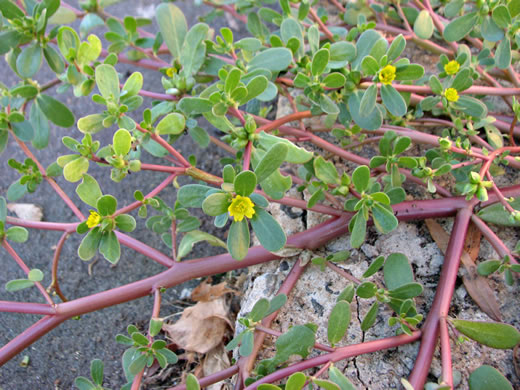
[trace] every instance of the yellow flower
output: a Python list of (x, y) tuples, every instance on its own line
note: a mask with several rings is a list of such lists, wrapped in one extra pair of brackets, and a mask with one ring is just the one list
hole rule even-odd
[(392, 65), (387, 65), (380, 71), (379, 76), (379, 81), (384, 84), (389, 85), (390, 85), (395, 78), (396, 76), (396, 67)]
[(457, 61), (453, 60), (451, 61), (450, 61), (445, 65), (444, 66), (444, 71), (449, 75), (454, 75), (458, 72), (460, 68), (460, 64)]
[(444, 91), (444, 95), (448, 101), (453, 102), (457, 102), (459, 98), (459, 96), (457, 90), (453, 88), (449, 88)]
[(96, 212), (91, 210), (88, 218), (86, 223), (87, 223), (88, 228), (92, 228), (98, 225), (99, 224), (101, 220), (101, 216)]
[(169, 77), (173, 77), (173, 76), (176, 72), (175, 68), (171, 67), (167, 69), (166, 70), (166, 75)]
[(243, 220), (244, 216), (248, 218), (252, 218), (255, 213), (254, 207), (254, 203), (247, 197), (238, 195), (232, 199), (232, 202), (228, 208), (230, 216), (234, 217), (234, 220), (239, 222)]

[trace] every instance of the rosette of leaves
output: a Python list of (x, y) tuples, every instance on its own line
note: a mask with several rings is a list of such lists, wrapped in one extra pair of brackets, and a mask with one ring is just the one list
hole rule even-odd
[(163, 321), (160, 319), (152, 318), (149, 325), (148, 337), (139, 331), (137, 327), (133, 325), (128, 325), (127, 330), (128, 336), (121, 334), (116, 335), (116, 341), (121, 344), (131, 346), (123, 352), (122, 363), (126, 379), (129, 382), (120, 389), (125, 390), (130, 390), (135, 376), (141, 372), (146, 367), (150, 367), (156, 360), (162, 369), (171, 364), (175, 364), (178, 360), (177, 355), (168, 348), (166, 341), (160, 339), (154, 340), (154, 337), (158, 335), (162, 327)]
[(56, 29), (52, 30), (46, 37), (46, 29), (53, 15), (57, 12), (60, 5), (60, 0), (47, 0), (40, 2), (28, 2), (25, 7), (26, 13), (19, 8), (13, 1), (0, 1), (0, 11), (4, 19), (2, 32), (0, 34), (0, 54), (6, 54), (10, 57), (8, 62), (12, 69), (23, 79), (28, 79), (34, 76), (39, 70), (44, 58), (52, 70), (57, 73), (63, 72), (64, 66), (63, 61), (55, 49), (49, 45), (49, 41), (56, 36)]
[[(138, 48), (145, 49), (153, 48), (156, 40), (152, 38), (144, 37), (139, 37), (138, 28), (151, 24), (150, 19), (144, 18), (136, 18), (131, 16), (127, 16), (123, 19), (123, 23), (112, 17), (107, 19), (105, 23), (101, 20), (101, 24), (106, 24), (109, 30), (105, 35), (106, 40), (110, 42), (108, 49), (109, 52), (118, 54), (130, 47), (135, 49), (128, 50), (126, 54), (129, 59), (136, 61), (146, 57), (144, 53), (138, 50)], [(95, 22), (99, 22), (99, 20), (95, 20)]]
[(129, 131), (125, 129), (120, 129), (114, 133), (112, 146), (108, 146), (101, 149), (97, 155), (97, 157), (103, 159), (112, 166), (111, 175), (111, 179), (116, 182), (120, 182), (129, 172), (138, 172), (142, 166), (140, 160), (133, 158), (136, 153), (134, 151), (132, 147), (133, 140)]
[(75, 379), (74, 383), (77, 388), (81, 390), (110, 390), (107, 388), (103, 387), (104, 369), (104, 365), (102, 361), (98, 359), (91, 360), (90, 370), (90, 374), (92, 381), (86, 377), (80, 376)]
[(249, 356), (253, 350), (255, 326), (261, 323), (262, 319), (279, 310), (287, 301), (287, 296), (284, 294), (279, 294), (270, 300), (263, 298), (257, 301), (249, 313), (244, 317), (240, 317), (237, 322), (245, 328), (234, 337), (226, 346), (226, 350), (231, 351), (240, 345), (239, 352), (240, 356)]
[(23, 163), (19, 162), (14, 159), (8, 159), (8, 166), (15, 170), (22, 175), (21, 178), (10, 185), (7, 192), (7, 198), (11, 201), (15, 201), (19, 199), (27, 193), (34, 193), (43, 179), (43, 177), (36, 164), (31, 158), (26, 158)]
[(388, 183), (389, 188), (400, 187), (404, 181), (404, 176), (399, 172), (399, 168), (407, 168), (412, 169), (417, 167), (417, 161), (414, 157), (398, 156), (409, 148), (411, 144), (411, 139), (408, 137), (397, 136), (396, 132), (389, 131), (384, 134), (379, 143), (379, 149), (380, 155), (371, 158), (369, 166), (373, 169), (385, 164), (386, 173), (390, 174), (383, 179)]
[(64, 177), (67, 181), (74, 182), (78, 181), (88, 172), (89, 166), (89, 161), (93, 159), (100, 146), (100, 141), (92, 141), (92, 137), (90, 134), (86, 134), (80, 142), (71, 137), (66, 136), (62, 138), (62, 143), (70, 150), (78, 154), (63, 155), (57, 158), (57, 163), (63, 170)]
[[(495, 57), (492, 64), (500, 69), (507, 69), (511, 64), (513, 52), (517, 52), (520, 44), (516, 34), (517, 27), (513, 19), (519, 12), (519, 8), (515, 2), (502, 1), (498, 1), (490, 3), (486, 1), (481, 0), (471, 3), (469, 7), (464, 7), (464, 1), (457, 0), (451, 2), (445, 9), (445, 15), (449, 18), (455, 18), (447, 24), (443, 34), (445, 40), (449, 42), (459, 41), (469, 34), (476, 33), (491, 45), (496, 44)], [(479, 26), (478, 32), (474, 31), (476, 26)]]
[[(362, 44), (368, 44), (361, 53), (358, 50), (358, 56), (356, 60), (359, 64), (359, 68), (364, 76), (373, 76), (373, 82), (363, 93), (359, 92), (353, 94), (349, 99), (349, 105), (350, 113), (355, 122), (362, 127), (369, 125), (369, 129), (375, 129), (374, 125), (382, 121), (382, 111), (376, 104), (378, 93), (377, 82), (382, 82), (379, 91), (384, 106), (391, 115), (399, 118), (407, 113), (407, 101), (392, 85), (393, 81), (403, 81), (408, 82), (420, 79), (424, 73), (424, 68), (418, 64), (410, 64), (408, 59), (404, 58), (398, 59), (405, 48), (407, 42), (402, 35), (397, 36), (386, 50), (386, 40), (381, 40), (379, 34), (372, 30), (368, 30), (360, 36), (357, 45), (358, 49)], [(366, 56), (360, 58), (360, 54), (367, 54)], [(376, 115), (378, 110), (380, 115)]]
[(143, 75), (139, 72), (135, 72), (127, 79), (121, 91), (119, 83), (119, 76), (113, 65), (105, 63), (97, 66), (95, 70), (95, 81), (101, 95), (95, 94), (91, 97), (95, 103), (106, 106), (106, 110), (101, 114), (93, 114), (83, 117), (78, 120), (77, 126), (80, 131), (86, 134), (91, 134), (96, 133), (105, 128), (111, 127), (116, 122), (121, 129), (134, 130), (136, 126), (135, 122), (128, 116), (124, 113), (137, 109), (142, 103), (143, 99), (138, 94), (143, 84)]
[[(63, 92), (72, 86), (75, 97), (87, 96), (91, 93), (95, 85), (95, 67), (99, 64), (98, 59), (102, 51), (102, 44), (100, 40), (96, 35), (92, 34), (88, 36), (86, 41), (81, 42), (79, 37), (75, 30), (68, 26), (64, 26), (59, 29), (57, 36), (58, 47), (61, 53), (69, 65), (64, 73), (58, 76), (63, 83), (58, 89)], [(110, 63), (114, 65), (118, 58), (110, 56), (105, 59), (105, 63)]]
[(94, 215), (96, 224), (92, 223), (90, 219), (79, 224), (76, 230), (79, 234), (88, 233), (83, 239), (78, 249), (78, 254), (81, 259), (87, 261), (94, 257), (98, 251), (110, 262), (116, 264), (120, 257), (120, 245), (115, 232), (116, 229), (124, 232), (132, 232), (136, 226), (135, 218), (127, 214), (121, 214), (115, 215), (117, 208), (117, 199), (110, 195), (103, 195), (97, 181), (90, 175), (84, 173), (82, 183), (77, 187), (76, 191), (81, 200), (97, 211), (91, 211), (91, 216)]
[(370, 177), (370, 169), (366, 166), (359, 166), (354, 171), (352, 175), (352, 182), (360, 198), (354, 198), (346, 201), (344, 206), (347, 211), (356, 212), (349, 224), (349, 230), (351, 234), (350, 240), (352, 247), (357, 248), (365, 241), (367, 221), (371, 217), (375, 227), (380, 232), (384, 234), (388, 233), (397, 227), (398, 221), (393, 212), (391, 205), (399, 202), (403, 200), (403, 189), (389, 189), (388, 192), (382, 192), (380, 184), (373, 181)]
[(421, 109), (425, 111), (430, 111), (440, 102), (446, 112), (453, 113), (454, 118), (458, 116), (454, 111), (463, 113), (470, 117), (481, 119), (486, 117), (488, 112), (486, 105), (479, 100), (473, 97), (459, 94), (472, 86), (473, 82), (473, 70), (469, 67), (464, 67), (457, 72), (455, 76), (445, 78), (442, 83), (436, 75), (432, 75), (429, 80), (429, 84), (432, 92), (438, 96), (427, 97), (421, 101)]
[(286, 242), (285, 233), (278, 223), (265, 209), (269, 203), (262, 195), (254, 193), (257, 183), (257, 173), (259, 178), (263, 180), (263, 175), (273, 171), (270, 167), (259, 166), (256, 174), (251, 171), (244, 171), (237, 174), (231, 165), (226, 165), (223, 174), (224, 181), (220, 190), (203, 185), (194, 184), (181, 187), (178, 193), (178, 202), (185, 207), (201, 207), (206, 215), (215, 217), (215, 226), (224, 228), (229, 218), (229, 209), (235, 196), (240, 196), (249, 200), (253, 213), (251, 217), (233, 218), (228, 235), (227, 244), (228, 251), (234, 259), (241, 260), (246, 256), (250, 245), (249, 221), (261, 245), (266, 249), (274, 252), (282, 249)]
[[(376, 298), (376, 300), (371, 306), (361, 323), (361, 329), (366, 332), (375, 322), (381, 304), (388, 304), (391, 309), (395, 312), (396, 316), (391, 317), (387, 320), (390, 326), (400, 325), (396, 333), (405, 333), (410, 335), (413, 328), (422, 321), (423, 316), (417, 313), (415, 302), (413, 298), (421, 294), (424, 288), (421, 284), (415, 282), (414, 277), (413, 270), (406, 256), (400, 253), (394, 253), (385, 258), (381, 255), (375, 259), (363, 275), (363, 279), (367, 279), (383, 268), (383, 275), (386, 288), (380, 288), (375, 282), (365, 281), (358, 285), (355, 290), (356, 295), (360, 298), (367, 299)], [(352, 291), (350, 291), (349, 296), (351, 300)]]

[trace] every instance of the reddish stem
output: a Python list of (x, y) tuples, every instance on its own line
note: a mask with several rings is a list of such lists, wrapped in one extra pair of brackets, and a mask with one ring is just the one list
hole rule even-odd
[[(11, 256), (25, 273), (27, 276), (31, 270), (29, 268), (20, 257), (7, 241), (5, 239), (2, 241), (2, 245)], [(55, 304), (50, 296), (40, 282), (34, 282), (35, 285), (42, 294), (47, 302), (51, 305)]]
[(439, 327), (441, 350), (442, 376), (441, 377), (442, 383), (449, 385), (452, 390), (453, 388), (453, 380), (452, 365), (451, 350), (449, 334), (447, 324), (446, 317), (441, 317), (439, 320)]
[(24, 313), (27, 314), (50, 315), (56, 314), (56, 311), (54, 307), (48, 304), (22, 302), (0, 301), (0, 312)]

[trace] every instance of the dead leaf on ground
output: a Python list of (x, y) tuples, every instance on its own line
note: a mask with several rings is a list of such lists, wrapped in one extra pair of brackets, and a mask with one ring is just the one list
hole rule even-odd
[(23, 220), (36, 221), (41, 221), (43, 218), (43, 211), (42, 207), (35, 204), (27, 203), (7, 203), (7, 209), (11, 212), (16, 213), (17, 217)]
[[(226, 369), (231, 366), (229, 358), (227, 353), (222, 342), (219, 345), (207, 353), (203, 361), (202, 366), (202, 373), (204, 377), (218, 372)], [(225, 383), (226, 382), (222, 381), (206, 387), (207, 390), (221, 390), (224, 385), (225, 387)]]
[(194, 306), (185, 309), (182, 314), (181, 318), (174, 324), (163, 324), (163, 330), (169, 335), (167, 336), (181, 348), (186, 350), (203, 354), (214, 348), (222, 342), (228, 327), (233, 328), (232, 324), (229, 319), (229, 308), (223, 297), (207, 302), (199, 302)]
[[(463, 275), (463, 281), (465, 288), (476, 304), (480, 307), (483, 312), (496, 321), (501, 321), (501, 314), (499, 308), (500, 306), (493, 291), (489, 285), (489, 280), (481, 276), (477, 273), (477, 268), (474, 261), (466, 251), (463, 251), (461, 261), (468, 275)], [(447, 249), (450, 236), (439, 223), (432, 219), (426, 219), (425, 221), (432, 237), (443, 254)], [(471, 251), (473, 255), (477, 251), (472, 247)], [(471, 237), (475, 237), (475, 233), (471, 233)], [(478, 240), (480, 241), (480, 236)], [(478, 251), (476, 256), (478, 256)]]
[(205, 302), (214, 300), (228, 293), (236, 294), (236, 291), (227, 287), (225, 282), (220, 283), (216, 285), (211, 285), (211, 278), (205, 280), (200, 284), (194, 288), (191, 294), (191, 300), (199, 302)]

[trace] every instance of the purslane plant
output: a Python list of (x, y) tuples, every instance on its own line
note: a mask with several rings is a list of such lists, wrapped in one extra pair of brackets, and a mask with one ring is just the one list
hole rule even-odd
[[(21, 81), (13, 86), (0, 85), (0, 153), (11, 137), (26, 155), (24, 163), (10, 158), (8, 166), (21, 174), (4, 195), (13, 202), (47, 182), (79, 220), (71, 223), (25, 221), (7, 215), (5, 198), (0, 197), (0, 243), (28, 277), (6, 283), (8, 293), (36, 286), (47, 303), (0, 301), (0, 311), (43, 315), (42, 319), (0, 348), (1, 365), (67, 319), (151, 294), (155, 297), (147, 336), (132, 324), (115, 340), (129, 346), (122, 358), (128, 389), (139, 389), (146, 369), (156, 362), (163, 368), (178, 361), (176, 355), (163, 340), (154, 340), (162, 328), (161, 295), (164, 290), (194, 278), (213, 275), (282, 258), (284, 250), (317, 249), (338, 236), (349, 240), (353, 249), (364, 244), (370, 224), (382, 235), (393, 231), (400, 222), (440, 217), (455, 217), (433, 303), (426, 313), (420, 313), (414, 300), (425, 288), (415, 281), (411, 260), (399, 253), (376, 257), (359, 280), (334, 263), (347, 260), (349, 254), (340, 252), (313, 259), (312, 263), (345, 276), (345, 288), (334, 303), (327, 324), (328, 345), (316, 343), (317, 324), (297, 324), (282, 334), (270, 327), (307, 265), (296, 261), (275, 298), (258, 300), (250, 313), (237, 321), (245, 328), (227, 345), (228, 351), (238, 347), (237, 361), (232, 367), (202, 379), (189, 374), (185, 384), (173, 388), (194, 390), (236, 375), (236, 388), (301, 389), (308, 383), (328, 389), (352, 389), (355, 385), (333, 364), (355, 356), (421, 340), (410, 378), (401, 380), (406, 389), (424, 388), (438, 339), (441, 351), (442, 376), (427, 389), (454, 388), (450, 335), (464, 335), (492, 348), (511, 349), (520, 343), (520, 332), (508, 324), (453, 319), (448, 314), (469, 224), (473, 223), (502, 259), (480, 262), (478, 274), (504, 273), (507, 285), (514, 285), (520, 247), (508, 248), (487, 224), (520, 226), (520, 186), (499, 187), (498, 176), (518, 177), (520, 147), (516, 145), (520, 107), (514, 96), (520, 94), (520, 78), (515, 68), (520, 56), (520, 5), (514, 0), (349, 2), (330, 0), (331, 11), (309, 0), (280, 0), (270, 9), (271, 0), (203, 1), (215, 9), (203, 21), (226, 12), (246, 26), (250, 35), (237, 40), (229, 27), (215, 32), (204, 21), (190, 27), (178, 6), (162, 2), (154, 14), (160, 31), (154, 35), (145, 29), (151, 20), (129, 17), (118, 19), (104, 10), (115, 0), (84, 0), (81, 11), (60, 0), (0, 0), (0, 53)], [(155, 276), (82, 298), (65, 297), (59, 286), (57, 262), (68, 235), (85, 234), (76, 253), (86, 262), (99, 253), (112, 263), (119, 261), (123, 244), (168, 268)], [(47, 290), (41, 284), (45, 271), (28, 267), (9, 243), (28, 240), (27, 228), (62, 231), (51, 268), (52, 284)], [(351, 303), (355, 297), (373, 302), (361, 323), (362, 332), (372, 328), (383, 304), (393, 312), (387, 323), (398, 328), (395, 336), (352, 345), (342, 343), (351, 321)], [(133, 188), (135, 202), (119, 209), (116, 197), (104, 193), (89, 168), (94, 163), (110, 171), (109, 178), (123, 186), (129, 173), (145, 176), (147, 171), (163, 172), (167, 178), (145, 195), (144, 188)], [(213, 143), (231, 154), (223, 160), (220, 177), (197, 168), (197, 162), (180, 154), (175, 145), (186, 132), (203, 148)], [(289, 237), (269, 211), (273, 202), (330, 216), (325, 222)], [(56, 157), (56, 162), (44, 168), (31, 149), (43, 149), (52, 141), (49, 122), (62, 127), (76, 126), (80, 133), (60, 140), (73, 153)], [(75, 98), (90, 99), (99, 106), (98, 112), (77, 119), (64, 103), (44, 92), (56, 86), (60, 92), (72, 88)], [(471, 372), (466, 386), (472, 389), (513, 388), (503, 375), (488, 365)], [(160, 78), (164, 91), (148, 91), (142, 74), (135, 70), (123, 84), (118, 69), (119, 62), (154, 70)], [(139, 222), (145, 224), (173, 250), (167, 255), (126, 234), (133, 232)], [(405, 56), (407, 40), (438, 56), (438, 64), (414, 64)], [(92, 361), (91, 378), (77, 377), (76, 386), (81, 389), (103, 389), (103, 363)], [(228, 254), (182, 261), (199, 242), (227, 248)], [(227, 242), (200, 229), (201, 221), (189, 212), (197, 207), (227, 234)], [(76, 184), (76, 195), (91, 208), (86, 217), (58, 184), (64, 180)], [(288, 99), (293, 112), (272, 121), (266, 114), (281, 95)], [(274, 357), (255, 361), (267, 333), (276, 337)], [(57, 77), (42, 85), (34, 80), (44, 60)], [(500, 96), (510, 111), (496, 113), (484, 96)], [(406, 200), (412, 186), (424, 186), (430, 199)], [(173, 183), (177, 196), (175, 204), (166, 204), (158, 195)], [(144, 96), (155, 100), (139, 118), (132, 112), (142, 106)], [(100, 131), (111, 132), (112, 144), (102, 145), (96, 136)], [(104, 25), (107, 49), (91, 30)], [(223, 134), (218, 139), (198, 124), (203, 120)], [(374, 157), (364, 158), (363, 145), (377, 144)], [(147, 154), (163, 158), (164, 165), (146, 163)], [(65, 24), (81, 18), (79, 33)], [(250, 227), (261, 245), (251, 247)], [(179, 176), (189, 176), (193, 181), (179, 186)], [(288, 193), (293, 188), (305, 195), (297, 199)], [(381, 271), (384, 285), (370, 277)], [(291, 355), (301, 356), (301, 361), (288, 365)], [(129, 214), (138, 209), (138, 221)], [(148, 217), (150, 207), (159, 213)], [(305, 121), (317, 117), (320, 124)]]

